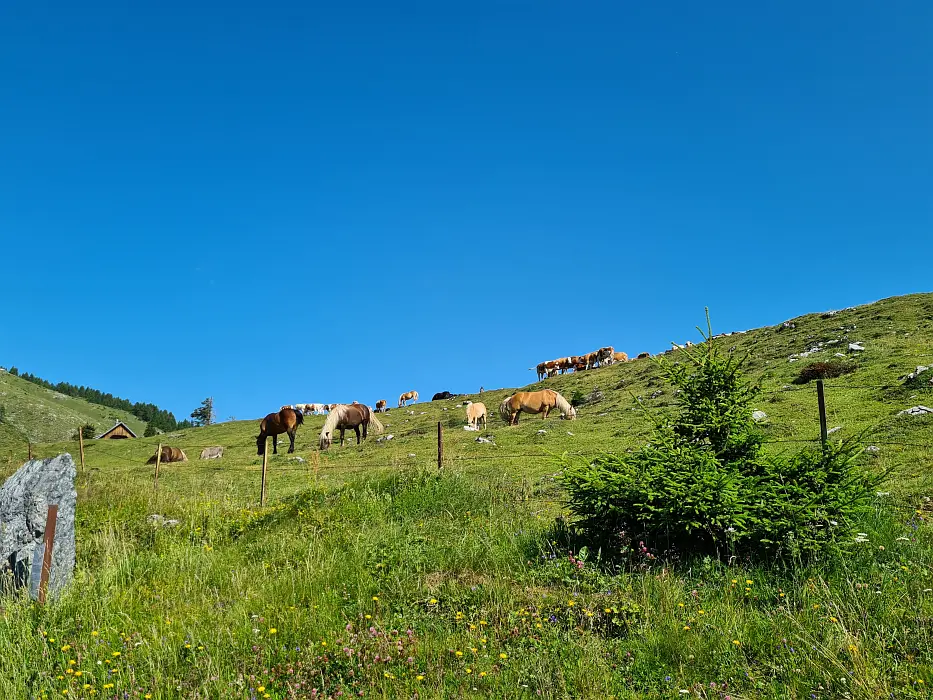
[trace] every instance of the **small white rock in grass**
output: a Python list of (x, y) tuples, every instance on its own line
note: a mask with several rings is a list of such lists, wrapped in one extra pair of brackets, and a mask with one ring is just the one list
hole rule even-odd
[(933, 414), (933, 409), (920, 405), (901, 411), (898, 415), (907, 415), (916, 416), (928, 414)]
[(866, 349), (859, 343), (851, 343), (847, 346), (849, 350), (855, 352), (863, 351)]
[(756, 421), (756, 422), (760, 422), (765, 420), (769, 417), (765, 412), (760, 410), (755, 410), (752, 415), (752, 419)]
[(878, 446), (872, 445), (865, 448), (865, 452), (871, 453), (875, 454), (880, 452), (880, 448)]
[(536, 434), (541, 435), (543, 435), (547, 433), (547, 430), (541, 429), (539, 429)]
[(490, 444), (495, 444), (492, 439), (485, 438), (481, 436), (478, 436), (475, 440), (475, 442), (479, 443)]
[(478, 431), (481, 430), (477, 427), (470, 425), (466, 425), (462, 428), (466, 431)]
[(413, 453), (409, 453), (408, 456), (410, 458), (415, 458), (416, 456), (417, 455)]
[(838, 426), (827, 430), (827, 435), (832, 434), (842, 429), (842, 426)]
[(570, 436), (574, 436), (574, 433), (570, 431), (567, 431), (567, 435)]

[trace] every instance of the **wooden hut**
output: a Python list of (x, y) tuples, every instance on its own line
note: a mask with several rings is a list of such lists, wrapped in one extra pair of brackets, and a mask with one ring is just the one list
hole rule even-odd
[(125, 424), (122, 422), (118, 422), (111, 428), (94, 439), (122, 439), (137, 438), (136, 434)]

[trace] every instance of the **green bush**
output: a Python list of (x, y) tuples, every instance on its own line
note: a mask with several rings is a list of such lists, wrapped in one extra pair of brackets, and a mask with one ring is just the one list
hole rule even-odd
[(677, 412), (671, 419), (658, 419), (651, 442), (631, 454), (603, 456), (587, 462), (566, 461), (564, 477), (570, 508), (578, 524), (589, 537), (605, 541), (607, 536), (624, 549), (641, 553), (650, 549), (672, 553), (761, 558), (808, 558), (820, 553), (829, 542), (850, 534), (882, 478), (864, 473), (854, 462), (861, 450), (854, 440), (806, 449), (790, 457), (769, 456), (762, 450), (762, 437), (750, 414), (759, 387), (744, 381), (740, 370), (746, 358), (722, 355), (707, 334), (707, 342), (680, 355), (686, 361), (673, 364), (661, 358), (655, 360), (677, 390)]

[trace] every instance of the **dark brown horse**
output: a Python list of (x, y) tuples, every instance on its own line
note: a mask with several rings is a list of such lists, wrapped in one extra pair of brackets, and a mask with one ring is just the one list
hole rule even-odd
[(257, 454), (261, 456), (264, 452), (267, 438), (271, 435), (273, 444), (273, 453), (277, 455), (277, 436), (285, 432), (290, 440), (290, 446), (287, 453), (293, 453), (297, 427), (303, 424), (303, 416), (301, 412), (289, 407), (285, 407), (278, 412), (269, 414), (260, 422), (260, 433), (256, 441), (258, 450)]
[(340, 444), (343, 445), (345, 430), (350, 428), (355, 431), (358, 445), (361, 441), (361, 427), (363, 440), (368, 436), (368, 429), (370, 425), (377, 434), (383, 432), (384, 427), (367, 405), (355, 403), (351, 405), (337, 405), (330, 413), (322, 429), (319, 440), (319, 446), (322, 451), (329, 448), (333, 441), (333, 429), (340, 429)]

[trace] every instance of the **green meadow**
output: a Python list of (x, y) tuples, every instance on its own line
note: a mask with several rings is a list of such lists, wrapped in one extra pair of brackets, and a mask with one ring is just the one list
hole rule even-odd
[[(786, 563), (694, 558), (621, 559), (573, 536), (560, 477), (563, 461), (630, 449), (646, 442), (654, 422), (676, 399), (653, 359), (645, 359), (532, 383), (584, 401), (574, 422), (523, 415), (518, 426), (505, 426), (496, 407), (514, 388), (418, 404), (381, 415), (386, 433), (321, 453), (316, 447), (324, 416), (307, 416), (291, 456), (285, 438), (268, 461), (268, 503), (259, 506), (261, 459), (256, 453), (257, 420), (230, 422), (146, 439), (87, 442), (85, 467), (78, 477), (78, 562), (75, 582), (61, 598), (41, 608), (23, 597), (0, 598), (0, 697), (5, 698), (700, 698), (923, 698), (933, 682), (933, 416), (898, 415), (913, 405), (933, 406), (933, 370), (912, 383), (901, 379), (919, 365), (933, 365), (933, 294), (894, 298), (828, 315), (815, 313), (713, 341), (748, 357), (747, 372), (764, 388), (756, 407), (768, 415), (760, 424), (771, 451), (792, 452), (820, 438), (815, 383), (793, 383), (803, 367), (814, 361), (842, 361), (855, 370), (825, 383), (830, 440), (858, 436), (869, 449), (859, 457), (865, 467), (889, 475), (858, 535), (816, 561)], [(2, 374), (3, 402), (36, 405), (28, 422), (1, 429), (0, 476), (11, 474), (26, 458), (25, 432), (41, 437), (65, 407), (79, 415), (98, 409)], [(161, 443), (185, 449), (189, 462), (162, 465), (157, 490), (147, 460)], [(491, 411), (487, 431), (465, 431), (464, 400), (483, 401)], [(79, 461), (76, 442), (43, 442), (32, 448), (39, 457), (69, 452)], [(200, 461), (201, 448), (223, 445), (223, 459)], [(672, 339), (701, 341), (695, 330), (676, 328)], [(437, 424), (444, 434), (444, 461), (437, 469)], [(634, 357), (640, 349), (615, 346)]]

